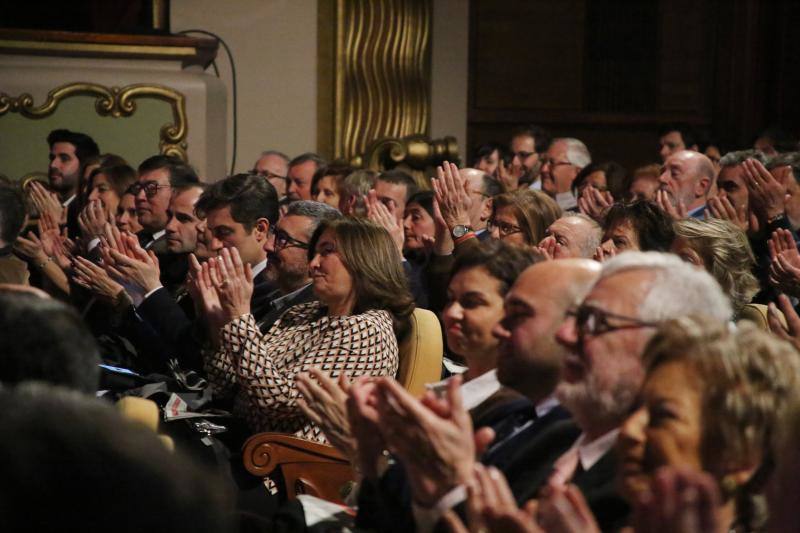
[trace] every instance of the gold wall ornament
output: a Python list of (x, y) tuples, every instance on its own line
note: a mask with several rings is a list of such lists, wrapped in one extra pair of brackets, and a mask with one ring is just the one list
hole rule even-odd
[(415, 170), (423, 170), (429, 167), (437, 166), (446, 160), (457, 164), (460, 158), (456, 138), (451, 136), (440, 139), (432, 140), (423, 135), (412, 135), (402, 138), (383, 138), (373, 141), (367, 148), (362, 158), (356, 158), (354, 162), (372, 170), (385, 170), (393, 168), (399, 165), (404, 165)]
[(80, 95), (96, 96), (95, 109), (99, 115), (117, 118), (131, 116), (136, 110), (135, 100), (139, 98), (149, 98), (161, 100), (169, 104), (173, 115), (173, 123), (164, 124), (159, 131), (159, 145), (161, 154), (179, 157), (182, 161), (187, 161), (187, 145), (185, 141), (188, 130), (184, 94), (165, 86), (145, 84), (134, 84), (123, 87), (107, 87), (94, 83), (80, 82), (60, 86), (48, 92), (47, 98), (43, 104), (35, 107), (33, 97), (26, 92), (15, 98), (5, 93), (0, 93), (0, 117), (9, 112), (16, 112), (28, 118), (37, 119), (44, 118), (54, 113), (61, 102), (67, 98)]
[(428, 134), (430, 118), (430, 43), (432, 0), (320, 0), (319, 5), (319, 86), (318, 103), (319, 121), (318, 150), (333, 159), (351, 160), (365, 153), (371, 141), (388, 137), (399, 138), (414, 134)]

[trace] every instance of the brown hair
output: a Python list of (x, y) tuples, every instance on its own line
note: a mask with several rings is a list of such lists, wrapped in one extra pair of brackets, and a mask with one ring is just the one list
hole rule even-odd
[(87, 187), (87, 191), (90, 192), (94, 185), (94, 180), (97, 175), (102, 174), (106, 177), (111, 187), (120, 199), (131, 185), (137, 181), (136, 171), (130, 166), (124, 164), (106, 167), (98, 167), (91, 172), (88, 179)]
[(511, 207), (515, 217), (529, 245), (535, 246), (544, 238), (546, 229), (557, 219), (561, 217), (561, 210), (554, 200), (544, 193), (536, 190), (522, 189), (501, 194), (493, 198), (492, 209), (492, 218), (500, 207)]
[(344, 218), (332, 220), (323, 220), (314, 233), (309, 244), (309, 261), (313, 258), (318, 240), (325, 231), (329, 229), (335, 234), (337, 250), (345, 266), (352, 277), (356, 298), (354, 313), (359, 314), (374, 309), (381, 309), (391, 312), (396, 336), (400, 342), (410, 329), (410, 316), (415, 308), (414, 300), (409, 290), (406, 276), (402, 266), (402, 258), (390, 235), (384, 228), (364, 219), (354, 218)]

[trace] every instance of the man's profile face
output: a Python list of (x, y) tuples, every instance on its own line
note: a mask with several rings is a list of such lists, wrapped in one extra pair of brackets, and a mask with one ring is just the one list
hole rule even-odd
[(579, 168), (571, 163), (567, 157), (568, 148), (566, 142), (554, 142), (550, 147), (547, 152), (545, 160), (542, 165), (542, 190), (552, 196), (571, 191), (571, 187), (572, 183), (579, 172)]
[(64, 142), (56, 142), (51, 146), (49, 156), (50, 162), (48, 172), (49, 179), (51, 187), (56, 191), (60, 193), (65, 194), (73, 191), (77, 185), (80, 174), (80, 162), (75, 153), (76, 148), (72, 143)]
[(287, 195), (291, 201), (308, 200), (312, 200), (311, 185), (313, 176), (317, 169), (317, 164), (313, 161), (308, 161), (293, 166), (288, 169), (288, 182)]
[[(295, 289), (307, 282), (309, 278), (307, 249), (299, 246), (290, 240), (283, 244), (275, 241), (278, 239), (269, 239), (265, 245), (268, 259), (267, 268), (267, 275), (271, 280), (275, 280), (282, 289), (287, 291)], [(308, 217), (296, 215), (289, 215), (281, 218), (276, 225), (275, 236), (281, 235), (303, 243), (309, 243), (313, 220)]]
[(379, 200), (388, 208), (390, 212), (394, 214), (399, 223), (402, 227), (406, 205), (407, 185), (401, 184), (393, 183), (379, 179), (375, 183), (374, 189)]
[(744, 173), (744, 168), (741, 164), (734, 166), (730, 166), (722, 167), (717, 178), (718, 195), (727, 197), (735, 209), (743, 207), (749, 210), (749, 193), (745, 182)]
[(194, 207), (202, 192), (200, 188), (195, 187), (174, 194), (171, 200), (168, 211), (169, 220), (166, 226), (166, 241), (168, 250), (173, 253), (187, 253), (196, 251), (198, 232), (197, 227), (201, 220), (196, 216)]
[(687, 150), (681, 134), (679, 131), (671, 131), (660, 137), (659, 142), (660, 149), (659, 152), (663, 161), (666, 161), (669, 156), (683, 150)]
[(263, 245), (268, 233), (269, 225), (264, 221), (260, 222), (267, 227), (256, 227), (249, 231), (245, 229), (244, 225), (234, 220), (229, 206), (212, 210), (207, 214), (206, 226), (209, 237), (208, 247), (211, 255), (218, 255), (223, 248), (237, 248), (243, 262), (255, 265), (261, 262), (264, 258)]
[(659, 180), (661, 184), (660, 188), (667, 193), (674, 206), (680, 201), (688, 209), (696, 201), (699, 192), (703, 190), (701, 183), (701, 177), (698, 172), (697, 165), (692, 155), (697, 153), (686, 151), (682, 151), (668, 157), (663, 167)]
[(528, 135), (520, 135), (512, 138), (510, 145), (512, 155), (511, 166), (513, 171), (519, 169), (520, 175), (523, 182), (530, 182), (536, 177), (535, 175), (538, 171), (539, 156), (535, 149), (535, 139)]
[(154, 194), (150, 197), (144, 188), (138, 192), (135, 198), (136, 210), (139, 222), (146, 230), (154, 233), (164, 229), (168, 221), (167, 213), (171, 196), (171, 188), (169, 180), (169, 170), (165, 168), (160, 168), (141, 174), (138, 179), (138, 183), (143, 186), (158, 187)]
[(257, 161), (253, 169), (253, 173), (257, 174), (266, 178), (275, 188), (279, 198), (285, 197), (287, 188), (287, 178), (288, 166), (285, 160), (279, 156), (274, 154), (262, 155)]

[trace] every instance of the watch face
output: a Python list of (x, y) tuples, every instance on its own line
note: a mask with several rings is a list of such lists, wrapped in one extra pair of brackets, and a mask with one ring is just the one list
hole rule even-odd
[(469, 230), (470, 229), (466, 226), (462, 225), (458, 225), (453, 228), (453, 229), (452, 233), (454, 238), (459, 238), (465, 235)]

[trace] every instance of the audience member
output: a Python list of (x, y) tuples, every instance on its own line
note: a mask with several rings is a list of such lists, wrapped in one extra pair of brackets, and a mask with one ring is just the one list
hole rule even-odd
[(374, 188), (378, 173), (370, 170), (356, 170), (344, 178), (339, 185), (339, 202), (338, 209), (344, 216), (363, 217), (367, 216), (366, 198), (370, 190)]
[(287, 187), (289, 159), (284, 153), (273, 150), (268, 150), (263, 152), (255, 163), (251, 172), (267, 179), (276, 190), (279, 200), (282, 200), (286, 195)]
[(699, 151), (693, 134), (687, 125), (677, 124), (669, 124), (662, 127), (659, 133), (659, 144), (660, 148), (659, 153), (664, 164), (669, 157), (681, 151)]
[(309, 268), (318, 302), (297, 305), (287, 310), (266, 333), (261, 333), (249, 305), (253, 285), (252, 268), (246, 267), (236, 250), (225, 248), (220, 257), (203, 265), (203, 276), (196, 278), (205, 308), (219, 302), (219, 316), (209, 323), (209, 328), (219, 339), (219, 350), (206, 360), (206, 368), (216, 396), (224, 397), (236, 392), (235, 412), (247, 421), (252, 431), (280, 431), (324, 442), (324, 437), (319, 428), (307, 419), (297, 405), (296, 374), (313, 366), (320, 366), (336, 377), (344, 371), (353, 376), (368, 375), (394, 375), (398, 367), (397, 339), (403, 339), (409, 328), (409, 318), (414, 308), (400, 264), (400, 254), (385, 230), (371, 223), (354, 219), (322, 221), (315, 231), (308, 246)]
[(637, 168), (634, 172), (626, 195), (622, 198), (625, 200), (634, 200), (641, 199), (649, 201), (655, 201), (657, 192), (660, 186), (659, 178), (661, 173), (660, 166), (656, 164), (652, 164)]
[(641, 200), (630, 203), (618, 203), (611, 206), (606, 215), (603, 226), (602, 244), (597, 250), (596, 258), (602, 260), (607, 255), (614, 255), (628, 250), (641, 251), (668, 251), (674, 239), (674, 232), (671, 220), (668, 215), (651, 202)]
[(344, 165), (332, 164), (333, 165), (322, 166), (314, 173), (311, 184), (311, 196), (313, 200), (325, 203), (337, 209), (340, 203), (340, 184), (345, 177), (353, 173), (356, 169), (348, 165)]
[(136, 235), (144, 228), (139, 223), (135, 205), (135, 196), (130, 186), (120, 198), (115, 215), (114, 221), (119, 230)]
[(519, 190), (502, 194), (493, 198), (492, 207), (492, 216), (487, 222), (487, 229), (493, 238), (500, 239), (510, 243), (531, 246), (535, 246), (544, 238), (546, 229), (557, 219), (561, 216), (561, 210), (551, 198), (542, 192), (533, 190)]
[(379, 173), (377, 177), (374, 187), (375, 192), (379, 201), (384, 204), (390, 213), (395, 216), (399, 226), (402, 226), (405, 211), (407, 202), (417, 191), (418, 187), (412, 176), (401, 170), (395, 169)]
[(585, 167), (591, 163), (591, 156), (585, 144), (576, 138), (558, 138), (553, 141), (542, 160), (541, 172), (542, 176), (542, 190), (555, 199), (561, 210), (577, 210), (577, 201), (572, 191), (572, 184), (579, 172)]
[[(7, 185), (0, 185), (0, 283), (21, 284), (26, 286), (29, 282), (29, 273), (27, 264), (13, 254), (15, 244), (26, 222), (26, 212), (22, 196), (14, 187)], [(48, 260), (45, 252), (41, 251), (39, 256), (30, 258), (35, 262), (41, 263)]]
[(542, 164), (541, 159), (551, 144), (550, 134), (540, 127), (535, 125), (519, 127), (513, 131), (510, 143), (510, 164), (506, 173), (504, 163), (501, 159), (499, 177), (509, 191), (522, 187), (542, 188), (542, 183), (539, 178)]
[(65, 218), (59, 213), (52, 213), (58, 222), (66, 222), (70, 237), (77, 237), (78, 233), (77, 217), (82, 205), (74, 202), (79, 191), (79, 182), (83, 175), (87, 160), (99, 154), (98, 146), (93, 139), (84, 133), (74, 132), (64, 129), (57, 129), (50, 132), (47, 138), (50, 152), (48, 174), (50, 186), (57, 194), (62, 207), (66, 209)]
[(286, 195), (290, 202), (301, 200), (312, 200), (311, 186), (313, 177), (319, 168), (325, 166), (326, 162), (321, 157), (316, 154), (308, 152), (300, 155), (296, 157), (289, 162), (287, 173), (287, 184)]
[(688, 150), (682, 150), (669, 155), (666, 159), (659, 178), (660, 186), (657, 199), (662, 208), (675, 219), (686, 217), (702, 218), (706, 204), (706, 200), (711, 184), (715, 177), (714, 167), (706, 156), (697, 152)]
[(575, 178), (572, 184), (572, 191), (576, 198), (580, 198), (587, 187), (591, 187), (599, 192), (609, 192), (614, 199), (624, 199), (630, 186), (630, 181), (625, 168), (613, 161), (599, 163), (591, 163), (582, 169)]
[(406, 206), (403, 222), (404, 237), (403, 254), (408, 258), (409, 254), (414, 255), (420, 258), (427, 255), (427, 250), (433, 245), (435, 229), (433, 202), (434, 193), (430, 191), (421, 191), (414, 194), (409, 200)]
[(596, 221), (585, 215), (577, 213), (567, 213), (552, 223), (545, 231), (545, 236), (539, 243), (537, 248), (549, 259), (582, 258), (592, 258), (597, 248), (601, 243), (602, 229)]
[(471, 162), (471, 167), (486, 173), (493, 177), (497, 178), (499, 173), (499, 168), (501, 161), (504, 161), (507, 156), (505, 147), (499, 143), (491, 142), (480, 145), (475, 150)]

